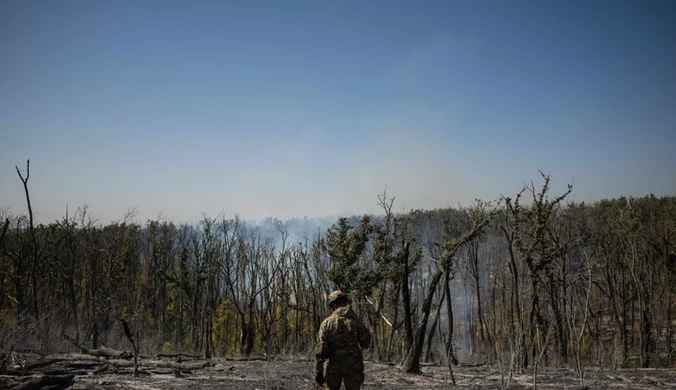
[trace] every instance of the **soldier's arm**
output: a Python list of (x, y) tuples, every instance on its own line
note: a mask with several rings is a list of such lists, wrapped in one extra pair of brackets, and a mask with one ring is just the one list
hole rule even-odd
[(326, 321), (321, 324), (320, 329), (318, 335), (318, 343), (316, 349), (315, 356), (318, 361), (321, 360), (322, 362), (329, 357), (329, 348), (327, 336), (327, 330)]

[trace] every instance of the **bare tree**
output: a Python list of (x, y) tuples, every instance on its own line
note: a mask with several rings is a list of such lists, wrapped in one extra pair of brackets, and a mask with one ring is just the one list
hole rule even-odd
[[(427, 294), (422, 306), (422, 315), (414, 337), (414, 342), (402, 364), (400, 368), (403, 372), (415, 374), (420, 374), (420, 360), (423, 348), (425, 333), (434, 295), (438, 284), (444, 272), (449, 272), (452, 260), (459, 248), (463, 245), (472, 240), (482, 233), (484, 226), (488, 223), (487, 219), (479, 221), (475, 221), (473, 227), (461, 237), (455, 240), (448, 242), (445, 246), (446, 255), (439, 261), (439, 266), (436, 272), (432, 277), (427, 290)], [(448, 338), (452, 338), (451, 333)]]
[[(540, 172), (544, 182), (541, 190), (537, 190), (532, 182), (516, 195), (514, 202), (509, 198), (505, 198), (507, 209), (512, 217), (512, 230), (515, 234), (509, 237), (521, 255), (528, 268), (531, 286), (531, 297), (528, 327), (532, 359), (537, 358), (536, 339), (540, 337), (536, 329), (545, 327), (545, 320), (543, 316), (540, 300), (540, 280), (542, 271), (548, 271), (557, 254), (557, 248), (553, 247), (546, 234), (547, 225), (555, 207), (573, 190), (571, 184), (565, 193), (551, 200), (547, 198), (550, 186), (550, 177)], [(532, 197), (532, 207), (525, 207), (520, 202), (523, 192), (528, 192)]]
[(30, 199), (28, 187), (28, 182), (30, 175), (30, 160), (27, 160), (26, 165), (26, 174), (25, 179), (17, 166), (15, 166), (18, 175), (23, 184), (29, 215), (29, 226), (32, 245), (32, 260), (31, 283), (34, 316), (37, 318), (39, 317), (38, 296), (37, 290), (38, 286), (37, 276), (38, 264), (38, 248), (33, 219), (33, 212)]

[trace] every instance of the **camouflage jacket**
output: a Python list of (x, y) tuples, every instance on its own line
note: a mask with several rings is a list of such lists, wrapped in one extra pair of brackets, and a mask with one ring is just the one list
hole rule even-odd
[(320, 327), (318, 337), (318, 344), (316, 350), (317, 367), (325, 360), (333, 361), (358, 362), (363, 362), (363, 360), (361, 348), (365, 348), (369, 347), (371, 340), (371, 336), (368, 330), (349, 305), (338, 308), (328, 317), (323, 321)]

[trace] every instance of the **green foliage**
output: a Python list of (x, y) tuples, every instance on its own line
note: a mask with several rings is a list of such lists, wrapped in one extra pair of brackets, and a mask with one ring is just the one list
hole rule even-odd
[(355, 293), (359, 296), (368, 296), (377, 285), (381, 277), (377, 269), (369, 265), (365, 256), (367, 245), (371, 237), (373, 230), (370, 224), (370, 216), (363, 216), (358, 226), (352, 228), (346, 218), (341, 218), (337, 225), (333, 225), (327, 232), (325, 242), (325, 248), (331, 258), (331, 268), (328, 273), (329, 279), (334, 283), (335, 287), (349, 293)]
[[(556, 257), (556, 250), (553, 246), (550, 237), (546, 234), (548, 225), (555, 210), (572, 191), (572, 185), (568, 185), (567, 191), (563, 194), (550, 200), (548, 196), (550, 188), (550, 176), (540, 172), (544, 182), (542, 188), (538, 191), (532, 183), (517, 194), (515, 199), (505, 198), (506, 207), (512, 218), (512, 228), (515, 233), (514, 238), (514, 245), (522, 255), (532, 274), (535, 275), (549, 266)], [(528, 207), (521, 204), (521, 199), (524, 193), (530, 194), (532, 198), (532, 204)]]

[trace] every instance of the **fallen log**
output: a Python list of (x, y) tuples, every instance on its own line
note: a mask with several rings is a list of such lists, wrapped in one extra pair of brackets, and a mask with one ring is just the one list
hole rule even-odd
[[(148, 368), (148, 367), (157, 368), (168, 368), (184, 370), (196, 370), (203, 369), (212, 365), (210, 362), (198, 363), (180, 363), (160, 361), (159, 362), (139, 361), (138, 364), (139, 367)], [(105, 362), (117, 367), (134, 367), (134, 362), (130, 361), (122, 360), (109, 360)]]
[(459, 365), (462, 367), (474, 368), (478, 367), (482, 367), (486, 365), (486, 363), (460, 363)]
[(145, 376), (149, 376), (153, 375), (149, 372), (144, 370), (140, 367), (136, 370), (127, 368), (120, 368), (113, 371), (114, 374), (119, 375), (128, 375)]
[(266, 361), (273, 360), (265, 357), (227, 357), (226, 356), (225, 361), (227, 361), (246, 362), (247, 361)]
[(149, 373), (157, 375), (171, 375), (175, 374), (175, 370), (167, 369), (161, 370), (163, 369), (158, 369), (154, 370), (148, 370)]
[(26, 370), (20, 369), (22, 370), (12, 369), (6, 369), (3, 373), (4, 375), (11, 376), (17, 376), (22, 377), (20, 376), (31, 375)]
[[(138, 368), (168, 368), (186, 370), (198, 370), (214, 366), (214, 364), (208, 361), (197, 363), (181, 363), (166, 361), (158, 361), (138, 360)], [(129, 368), (133, 368), (135, 364), (133, 361), (126, 360), (104, 359), (100, 357), (91, 357), (91, 363), (82, 361), (70, 363), (67, 365), (70, 367), (85, 368), (92, 368), (99, 365), (111, 365), (115, 367)]]
[(107, 371), (109, 367), (110, 366), (106, 364), (105, 366), (98, 368), (91, 373), (94, 375), (98, 375), (103, 373)]
[(75, 369), (83, 369), (85, 370), (90, 369), (97, 368), (101, 366), (105, 366), (107, 363), (103, 361), (97, 361), (93, 362), (68, 362), (67, 367)]
[(49, 366), (53, 364), (65, 361), (67, 359), (58, 358), (57, 359), (53, 359), (28, 365), (26, 368), (28, 370), (32, 370)]
[(176, 354), (157, 354), (156, 357), (159, 358), (174, 358), (183, 357), (185, 358), (197, 360), (201, 359), (201, 357), (194, 355), (186, 354), (182, 353), (178, 353)]
[(131, 359), (133, 356), (133, 354), (127, 351), (121, 351), (109, 348), (89, 349), (85, 347), (81, 346), (82, 352), (90, 355), (99, 357), (103, 357), (107, 359)]
[(91, 372), (84, 370), (69, 370), (63, 369), (61, 370), (55, 370), (45, 371), (44, 374), (47, 375), (51, 376), (66, 375), (78, 375), (82, 376), (87, 375)]
[[(57, 376), (73, 374), (78, 375), (86, 375), (90, 372), (85, 369), (96, 367), (99, 371), (103, 366), (105, 369), (106, 365), (104, 362), (94, 362), (89, 364), (85, 363), (75, 364), (68, 363), (65, 369), (56, 369), (42, 372), (42, 374), (50, 376)], [(39, 373), (33, 373), (29, 371), (30, 369), (43, 368), (49, 365), (47, 364), (36, 364), (34, 365), (30, 365), (21, 370), (13, 369), (5, 370), (4, 375), (20, 377), (29, 377), (36, 374), (41, 374)], [(55, 362), (51, 362), (53, 365)]]
[(203, 369), (212, 366), (212, 364), (208, 362), (202, 363), (184, 363), (162, 362), (157, 362), (159, 363), (154, 363), (155, 367), (160, 368), (170, 368), (179, 369), (184, 372), (187, 371)]
[(69, 341), (75, 346), (79, 348), (83, 353), (88, 354), (93, 356), (102, 357), (109, 359), (131, 359), (133, 356), (132, 352), (116, 350), (111, 348), (102, 347), (98, 349), (90, 349), (78, 343), (67, 335), (64, 335), (64, 338)]
[(75, 375), (58, 375), (53, 376), (43, 375), (36, 378), (31, 379), (13, 387), (12, 386), (12, 390), (38, 390), (43, 387), (50, 386), (63, 386), (72, 382)]

